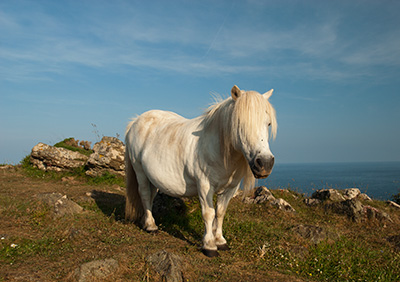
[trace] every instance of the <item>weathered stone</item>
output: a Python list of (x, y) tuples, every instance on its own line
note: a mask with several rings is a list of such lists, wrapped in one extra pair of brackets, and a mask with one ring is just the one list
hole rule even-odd
[(387, 201), (387, 204), (392, 207), (399, 209), (400, 209), (400, 205), (392, 201)]
[(91, 154), (87, 162), (89, 170), (85, 173), (90, 176), (101, 176), (105, 172), (109, 172), (113, 174), (125, 176), (125, 165), (124, 161), (125, 147), (124, 143), (117, 138), (113, 137), (103, 137), (101, 141), (95, 144), (93, 148), (94, 153)]
[(172, 253), (163, 250), (159, 252), (151, 255), (147, 259), (151, 264), (156, 272), (158, 272), (162, 277), (162, 281), (171, 282), (183, 282), (183, 268), (182, 259), (178, 256)]
[(275, 200), (277, 200), (276, 199), (269, 190), (265, 186), (261, 186), (255, 188), (251, 191), (249, 196), (245, 197), (244, 202), (247, 203), (254, 204), (258, 204), (266, 202), (271, 202)]
[(356, 197), (360, 200), (365, 201), (372, 201), (372, 200), (367, 194), (363, 193), (362, 193)]
[(10, 165), (0, 165), (0, 170), (13, 170), (16, 168), (14, 166)]
[(305, 198), (307, 199), (304, 199), (304, 203), (308, 206), (314, 206), (319, 205), (322, 201), (318, 199), (309, 198)]
[(78, 282), (94, 281), (99, 281), (109, 276), (117, 270), (119, 266), (117, 261), (114, 259), (106, 259), (104, 260), (99, 260), (86, 263), (82, 265), (76, 269), (74, 274), (75, 278)]
[(336, 213), (346, 215), (346, 216), (354, 221), (359, 221), (361, 218), (364, 210), (363, 206), (360, 201), (359, 201), (355, 199), (350, 199), (352, 200), (347, 200), (339, 202), (334, 202), (325, 206), (326, 208), (331, 210)]
[(326, 239), (336, 240), (338, 239), (338, 235), (329, 233), (326, 229), (316, 226), (299, 224), (301, 225), (294, 226), (293, 231), (305, 239), (309, 241), (314, 244), (318, 244), (323, 241), (328, 240)]
[(42, 170), (47, 171), (62, 171), (69, 170), (80, 167), (84, 166), (88, 158), (88, 157), (78, 152), (71, 151), (64, 148), (60, 148), (52, 146), (43, 143), (39, 143), (32, 148), (31, 157), (31, 161), (33, 165)]
[(68, 199), (66, 195), (63, 195), (59, 193), (44, 193), (42, 194), (38, 194), (37, 196), (39, 199), (53, 208), (53, 212), (55, 217), (60, 217), (66, 215), (71, 215), (83, 212), (83, 208), (74, 202)]
[(346, 199), (352, 199), (358, 197), (361, 193), (359, 189), (357, 188), (347, 188), (349, 189), (345, 189), (343, 190), (343, 194), (345, 198)]
[(295, 212), (295, 209), (287, 202), (284, 199), (280, 198), (279, 198), (272, 201), (271, 204), (272, 205), (280, 209), (281, 210), (292, 212)]
[(334, 202), (338, 201), (342, 201), (346, 199), (336, 190), (332, 189), (321, 189), (323, 190), (318, 190), (313, 193), (311, 197), (311, 198), (316, 199), (323, 201), (329, 200)]
[(388, 214), (373, 207), (369, 206), (364, 206), (363, 208), (363, 212), (365, 216), (368, 220), (372, 220), (375, 219), (379, 221), (383, 221), (386, 220), (392, 222), (392, 220)]

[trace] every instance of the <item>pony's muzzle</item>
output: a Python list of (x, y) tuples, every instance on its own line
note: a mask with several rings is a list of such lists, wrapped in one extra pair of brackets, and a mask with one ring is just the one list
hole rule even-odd
[(268, 177), (271, 174), (274, 163), (274, 156), (267, 157), (257, 156), (250, 162), (250, 167), (252, 171), (255, 178), (260, 179)]

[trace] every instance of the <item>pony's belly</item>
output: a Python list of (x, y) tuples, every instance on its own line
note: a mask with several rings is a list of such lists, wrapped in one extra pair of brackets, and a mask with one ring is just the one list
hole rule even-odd
[(197, 187), (196, 182), (187, 176), (182, 177), (183, 173), (173, 173), (170, 171), (167, 173), (159, 171), (158, 172), (152, 171), (147, 171), (147, 176), (151, 183), (163, 193), (175, 197), (191, 197), (197, 195)]

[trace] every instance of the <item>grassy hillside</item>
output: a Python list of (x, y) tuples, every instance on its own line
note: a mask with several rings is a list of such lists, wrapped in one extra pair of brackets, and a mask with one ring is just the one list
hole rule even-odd
[[(148, 256), (163, 249), (180, 256), (183, 260), (185, 281), (400, 281), (400, 243), (396, 236), (400, 237), (400, 211), (379, 201), (365, 203), (389, 214), (392, 221), (365, 220), (355, 222), (319, 207), (306, 207), (303, 196), (286, 190), (272, 191), (275, 197), (283, 198), (295, 208), (295, 213), (281, 211), (267, 204), (246, 204), (237, 198), (233, 199), (228, 209), (223, 231), (232, 250), (221, 253), (221, 257), (209, 259), (201, 254), (200, 249), (203, 230), (200, 207), (197, 198), (183, 202), (165, 197), (160, 198), (167, 204), (159, 209), (156, 219), (161, 231), (156, 234), (148, 234), (133, 224), (124, 222), (124, 188), (112, 182), (93, 181), (89, 183), (86, 178), (67, 175), (50, 174), (20, 167), (0, 170), (0, 281), (73, 281), (73, 271), (83, 263), (97, 259), (114, 258), (119, 262), (119, 269), (105, 281), (160, 281), (160, 277), (147, 261)], [(71, 216), (55, 217), (50, 207), (40, 201), (35, 195), (48, 192), (60, 192), (86, 209), (83, 213)], [(305, 237), (299, 235), (296, 229), (300, 224), (322, 227), (330, 236), (316, 245)]]

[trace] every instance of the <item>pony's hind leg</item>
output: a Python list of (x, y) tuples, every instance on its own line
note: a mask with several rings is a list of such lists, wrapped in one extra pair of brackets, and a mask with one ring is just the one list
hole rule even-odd
[[(152, 207), (154, 198), (156, 194), (157, 190), (150, 182), (141, 169), (136, 169), (137, 174), (138, 188), (144, 211), (141, 223), (142, 224), (142, 228), (148, 232), (156, 232), (158, 229), (152, 214)], [(138, 174), (138, 170), (141, 172)]]

